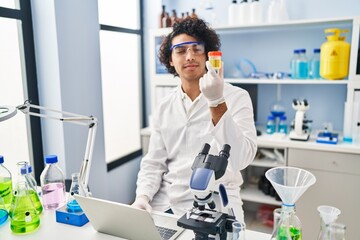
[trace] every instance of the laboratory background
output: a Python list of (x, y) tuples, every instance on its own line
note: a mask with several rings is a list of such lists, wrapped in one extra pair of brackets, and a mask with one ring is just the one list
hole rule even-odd
[[(244, 183), (242, 195), (248, 229), (271, 233), (273, 225), (273, 211), (282, 205), (279, 197), (264, 176), (266, 170), (279, 166), (291, 166), (305, 169), (313, 173), (317, 180), (301, 197), (297, 204), (297, 212), (303, 224), (304, 236), (310, 236), (319, 231), (318, 205), (333, 205), (341, 210), (338, 221), (346, 223), (349, 239), (356, 239), (356, 222), (360, 212), (359, 202), (360, 162), (360, 0), (261, 0), (257, 1), (207, 0), (141, 0), (137, 1), (95, 0), (62, 1), (48, 0), (1, 0), (0, 8), (0, 106), (16, 106), (30, 104), (43, 107), (43, 116), (29, 116), (29, 112), (18, 111), (11, 119), (0, 120), (0, 153), (15, 182), (17, 178), (17, 161), (28, 161), (33, 167), (33, 172), (38, 185), (45, 166), (45, 156), (55, 155), (66, 179), (72, 180), (72, 173), (79, 172), (84, 159), (91, 158), (91, 163), (85, 173), (92, 195), (101, 198), (131, 205), (135, 198), (136, 182), (142, 156), (146, 153), (152, 125), (152, 113), (158, 101), (178, 85), (178, 79), (166, 73), (156, 56), (163, 36), (170, 32), (171, 20), (176, 12), (178, 18), (194, 15), (205, 20), (216, 30), (220, 37), (225, 80), (248, 91), (252, 100), (258, 137), (258, 152), (253, 163), (243, 171)], [(336, 47), (345, 49), (346, 54), (338, 57), (336, 72), (320, 67), (320, 61), (325, 59), (322, 55), (334, 48), (327, 36), (341, 34)], [(55, 114), (66, 113), (75, 118), (85, 118), (86, 124), (73, 119), (66, 122)], [(295, 58), (306, 64), (306, 69), (296, 63)], [(169, 17), (162, 15), (163, 10)]]

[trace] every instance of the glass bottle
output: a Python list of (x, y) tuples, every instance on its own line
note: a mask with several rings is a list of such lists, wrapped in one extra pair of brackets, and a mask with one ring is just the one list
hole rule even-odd
[(232, 240), (245, 240), (245, 226), (244, 224), (237, 221), (236, 221), (232, 223)]
[(31, 165), (27, 165), (28, 169), (22, 168), (21, 170), (21, 174), (24, 175), (26, 181), (27, 181), (29, 188), (28, 194), (31, 198), (35, 207), (38, 212), (38, 214), (41, 214), (43, 210), (43, 207), (38, 194), (37, 191), (37, 184), (35, 179), (32, 175), (32, 169)]
[(307, 79), (308, 77), (308, 61), (306, 55), (306, 49), (299, 49), (299, 57), (296, 62), (296, 71), (299, 79)]
[(166, 27), (166, 25), (165, 27), (163, 23), (163, 19), (165, 16), (166, 11), (165, 7), (166, 9), (165, 5), (162, 5), (162, 11), (160, 15), (160, 25), (159, 23), (161, 29), (162, 28)]
[(72, 176), (72, 181), (70, 189), (70, 193), (68, 197), (67, 204), (67, 208), (68, 212), (82, 212), (82, 210), (78, 203), (77, 202), (74, 197), (74, 194), (85, 196), (85, 192), (82, 186), (82, 185), (79, 184), (79, 173), (73, 173)]
[(296, 48), (293, 52), (293, 56), (290, 61), (290, 67), (291, 77), (292, 79), (296, 79), (298, 78), (298, 74), (296, 70), (296, 63), (299, 57), (299, 50), (297, 49)]
[(319, 50), (318, 48), (313, 50), (313, 55), (310, 61), (309, 70), (309, 77), (313, 79), (320, 79), (320, 48)]
[(32, 199), (29, 193), (31, 190), (24, 176), (21, 172), (22, 168), (28, 169), (27, 162), (20, 162), (17, 164), (18, 168), (18, 179), (13, 192), (13, 197), (9, 215), (11, 219), (10, 229), (15, 233), (28, 233), (33, 231), (37, 229), (40, 225), (40, 220), (39, 216)]
[(194, 8), (192, 8), (192, 12), (190, 16), (192, 18), (198, 18), (198, 17), (196, 13), (196, 9)]
[(12, 195), (12, 177), (10, 172), (4, 165), (4, 157), (0, 155), (0, 196), (6, 209), (9, 210), (11, 205)]
[(285, 116), (280, 116), (280, 118), (278, 132), (282, 133), (287, 134), (287, 126), (286, 121), (287, 117)]
[(269, 115), (267, 119), (266, 129), (266, 133), (269, 134), (273, 134), (275, 131), (276, 126), (275, 123), (275, 119), (273, 115)]
[(326, 224), (326, 228), (325, 233), (320, 240), (345, 240), (345, 237), (346, 227), (344, 224), (340, 223), (333, 222), (333, 223)]
[(43, 207), (48, 210), (49, 209), (56, 209), (63, 206), (65, 203), (65, 180), (64, 175), (62, 171), (59, 167), (57, 163), (58, 159), (56, 155), (50, 155), (45, 157), (45, 161), (46, 165), (40, 177), (42, 194)]
[(2, 197), (0, 195), (0, 225), (1, 225), (7, 221), (8, 216), (8, 212), (7, 208), (6, 208)]
[(341, 212), (338, 208), (330, 206), (324, 205), (320, 205), (322, 206), (318, 206), (317, 210), (318, 210), (320, 217), (320, 230), (319, 234), (318, 239), (319, 240), (323, 239), (324, 236), (326, 231), (326, 225), (332, 223), (336, 221)]
[(295, 205), (289, 205), (283, 204), (282, 206), (280, 219), (274, 232), (272, 233), (271, 240), (301, 240), (302, 238), (302, 232), (301, 223), (298, 217), (296, 216), (295, 211)]

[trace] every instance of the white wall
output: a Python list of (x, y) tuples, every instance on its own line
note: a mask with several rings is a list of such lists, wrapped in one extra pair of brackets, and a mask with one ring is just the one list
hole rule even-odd
[[(102, 105), (100, 59), (99, 32), (97, 5), (97, 0), (63, 0), (59, 1), (51, 0), (32, 0), (32, 8), (35, 44), (35, 51), (37, 64), (38, 82), (40, 101), (40, 105), (69, 112), (85, 115), (92, 115), (98, 118), (99, 122), (95, 144), (89, 185), (94, 196), (108, 198), (108, 182), (105, 159), (104, 146), (104, 133), (102, 123)], [(73, 124), (64, 124), (49, 120), (42, 120), (44, 155), (53, 154), (58, 155), (61, 162), (61, 166), (66, 174), (67, 178), (71, 178), (71, 173), (79, 171), (84, 155), (88, 129), (85, 127)]]

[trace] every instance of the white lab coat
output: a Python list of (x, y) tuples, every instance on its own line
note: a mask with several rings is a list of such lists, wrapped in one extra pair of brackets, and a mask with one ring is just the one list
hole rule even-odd
[[(250, 97), (246, 91), (238, 87), (225, 83), (224, 90), (224, 96), (228, 109), (216, 126), (213, 125), (206, 98), (201, 93), (199, 101), (188, 117), (182, 103), (180, 86), (173, 92), (162, 100), (154, 115), (154, 124), (151, 134), (148, 154), (141, 160), (141, 168), (138, 174), (136, 196), (145, 195), (149, 197), (150, 203), (154, 210), (163, 211), (171, 208), (175, 214), (181, 215), (191, 208), (193, 203), (193, 195), (189, 187), (189, 183), (192, 172), (191, 166), (203, 145), (208, 142), (211, 146), (209, 154), (218, 155), (224, 144), (229, 144), (231, 148), (228, 166), (225, 174), (218, 180), (214, 190), (218, 192), (218, 183), (224, 184), (229, 198), (229, 207), (232, 207), (238, 220), (243, 221), (242, 203), (239, 191), (243, 181), (240, 171), (248, 166), (254, 158), (257, 149), (256, 140), (256, 131), (253, 118), (253, 111)], [(218, 210), (225, 212), (218, 200), (215, 195)]]

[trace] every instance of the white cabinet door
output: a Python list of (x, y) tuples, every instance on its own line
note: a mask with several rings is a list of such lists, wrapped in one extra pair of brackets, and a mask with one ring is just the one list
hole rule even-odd
[(342, 211), (337, 221), (345, 224), (347, 228), (346, 233), (346, 239), (358, 239), (357, 229), (359, 221), (357, 216), (360, 216), (360, 190), (359, 186), (360, 180), (360, 156), (355, 154), (333, 153), (321, 151), (302, 150), (290, 148), (288, 154), (288, 162), (289, 166), (293, 166), (305, 169), (314, 174), (317, 180), (315, 184), (306, 191), (296, 204), (296, 212), (302, 223), (303, 229), (303, 239), (316, 239), (320, 229), (320, 217), (316, 207), (323, 205), (330, 205), (338, 208)]

